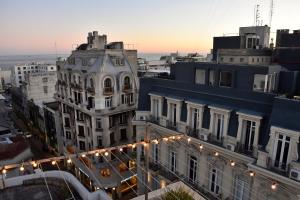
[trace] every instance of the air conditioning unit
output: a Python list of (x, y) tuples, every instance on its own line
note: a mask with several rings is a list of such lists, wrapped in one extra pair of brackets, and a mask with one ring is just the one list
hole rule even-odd
[(204, 141), (207, 141), (208, 139), (207, 135), (203, 134), (200, 134), (200, 139)]
[(300, 171), (295, 169), (291, 169), (290, 172), (290, 178), (295, 180), (300, 181)]
[(235, 145), (231, 144), (228, 144), (227, 147), (227, 149), (231, 151), (235, 151)]

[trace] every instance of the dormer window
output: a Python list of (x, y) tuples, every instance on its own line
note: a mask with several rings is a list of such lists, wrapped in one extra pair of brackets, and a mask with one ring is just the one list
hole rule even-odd
[(195, 79), (195, 83), (197, 84), (201, 84), (204, 85), (205, 83), (205, 70), (203, 69), (196, 69)]
[(87, 66), (88, 62), (87, 59), (82, 59), (82, 66)]
[(269, 162), (269, 166), (281, 171), (287, 171), (289, 165), (291, 161), (299, 159), (298, 158), (298, 152), (297, 148), (292, 148), (290, 147), (295, 147), (298, 145), (299, 137), (299, 132), (283, 128), (272, 126), (270, 132), (270, 138), (266, 149), (269, 153), (270, 158)]
[(253, 91), (258, 91), (263, 92), (265, 88), (265, 85), (267, 76), (263, 74), (255, 74), (254, 77), (253, 87)]
[(244, 112), (237, 112), (239, 119), (238, 118), (239, 123), (237, 135), (238, 147), (238, 151), (239, 151), (245, 154), (251, 155), (256, 154), (258, 147), (258, 142), (260, 126), (260, 122), (262, 118), (262, 116), (255, 115), (242, 111)]

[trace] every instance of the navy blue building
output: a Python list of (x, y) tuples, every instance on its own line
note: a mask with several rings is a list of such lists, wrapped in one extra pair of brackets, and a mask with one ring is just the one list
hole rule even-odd
[[(178, 62), (172, 66), (170, 76), (166, 78), (141, 78), (138, 108), (135, 120), (145, 121), (145, 126), (149, 126), (155, 130), (151, 134), (159, 132), (161, 137), (176, 134), (182, 134), (184, 138), (189, 138), (187, 145), (191, 141), (208, 151), (205, 154), (187, 150), (191, 148), (180, 144), (158, 144), (161, 149), (156, 151), (154, 145), (155, 155), (159, 154), (162, 158), (157, 158), (153, 155), (152, 161), (161, 164), (164, 168), (168, 168), (180, 175), (187, 178), (187, 183), (193, 184), (203, 194), (210, 198), (233, 199), (240, 199), (235, 195), (240, 195), (238, 191), (247, 188), (248, 192), (244, 192), (242, 199), (262, 199), (271, 195), (275, 199), (294, 199), (299, 195), (300, 179), (300, 161), (299, 157), (300, 149), (299, 139), (300, 133), (300, 75), (299, 71), (273, 66), (259, 66), (207, 63), (182, 63)], [(232, 164), (236, 162), (244, 163), (235, 171), (230, 172), (225, 162)], [(252, 179), (236, 172), (240, 170), (250, 172), (250, 178), (256, 174), (265, 178)], [(137, 126), (137, 134), (143, 139), (145, 132), (141, 126)], [(224, 176), (232, 176), (232, 185), (224, 182), (230, 180)], [(221, 161), (215, 158), (219, 153), (223, 156)], [(268, 184), (272, 185), (271, 190), (277, 191), (271, 194)], [(283, 188), (289, 188), (288, 194)], [(180, 163), (183, 161), (189, 164)], [(242, 184), (243, 188), (238, 187)]]

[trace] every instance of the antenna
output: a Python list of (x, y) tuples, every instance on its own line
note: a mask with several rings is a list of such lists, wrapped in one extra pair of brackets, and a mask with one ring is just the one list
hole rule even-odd
[(259, 26), (260, 11), (259, 8), (260, 5), (255, 5), (254, 13), (255, 21), (254, 19), (255, 24), (253, 25), (258, 26)]
[(274, 8), (274, 1), (272, 0), (270, 0), (270, 7), (269, 20), (269, 26), (271, 27), (272, 20)]

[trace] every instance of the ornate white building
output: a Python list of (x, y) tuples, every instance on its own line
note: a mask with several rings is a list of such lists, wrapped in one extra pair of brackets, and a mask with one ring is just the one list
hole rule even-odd
[(137, 79), (137, 50), (125, 50), (123, 47), (123, 42), (114, 42), (107, 44), (107, 35), (98, 35), (98, 32), (88, 33), (87, 44), (82, 44), (64, 61), (57, 61), (58, 75), (57, 93), (56, 97), (61, 106), (61, 113), (63, 124), (64, 146), (75, 151), (85, 151), (103, 147), (108, 147), (132, 142), (134, 140), (133, 129), (131, 122), (136, 107), (138, 86)]

